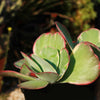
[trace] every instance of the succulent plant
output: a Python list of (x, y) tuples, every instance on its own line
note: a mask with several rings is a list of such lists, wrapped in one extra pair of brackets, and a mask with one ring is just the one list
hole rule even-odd
[[(66, 82), (79, 85), (86, 85), (91, 83), (95, 81), (98, 77), (100, 73), (100, 44), (100, 30), (96, 29), (97, 28), (92, 28), (88, 30), (81, 33), (77, 39), (77, 42), (75, 43), (73, 43), (71, 38), (67, 30), (63, 25), (58, 22), (56, 22), (56, 25), (58, 29), (68, 44), (72, 52), (70, 56), (70, 63), (66, 72), (62, 80), (64, 81), (62, 82)], [(92, 75), (94, 76), (91, 76)]]
[[(89, 84), (93, 82), (97, 79), (99, 75), (100, 59), (100, 33), (98, 29), (91, 29), (87, 31), (81, 33), (81, 34), (78, 38), (76, 43), (73, 43), (69, 33), (68, 32), (64, 26), (58, 22), (56, 22), (56, 25), (59, 31), (60, 32), (52, 33), (45, 33), (38, 37), (33, 46), (33, 53), (29, 55), (29, 56), (22, 52), (21, 53), (23, 57), (24, 58), (14, 63), (15, 67), (19, 68), (20, 69), (20, 73), (18, 72), (8, 70), (2, 71), (0, 71), (0, 75), (5, 76), (15, 77), (20, 79), (21, 81), (18, 85), (19, 87), (29, 89), (40, 89), (45, 87), (49, 84), (60, 83), (67, 83), (79, 85), (85, 85)], [(70, 55), (66, 47), (66, 44), (68, 44), (71, 50), (71, 54)]]

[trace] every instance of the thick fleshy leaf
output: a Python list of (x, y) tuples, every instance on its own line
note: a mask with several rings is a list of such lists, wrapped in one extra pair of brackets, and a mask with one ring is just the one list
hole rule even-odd
[(31, 77), (17, 72), (8, 70), (4, 70), (6, 71), (0, 71), (0, 76), (2, 76), (6, 77), (4, 76), (9, 77), (14, 77), (24, 81), (29, 80), (35, 80), (36, 78)]
[(62, 49), (60, 52), (60, 59), (59, 68), (58, 69), (60, 78), (58, 79), (61, 79), (66, 71), (68, 67), (69, 63), (69, 58), (70, 60), (69, 55), (67, 49)]
[(84, 43), (82, 43), (78, 44), (73, 50), (73, 53), (71, 54), (69, 67), (68, 68), (62, 80), (60, 80), (64, 83), (68, 82), (66, 83), (68, 83), (80, 85), (85, 85), (89, 84), (95, 80), (96, 80), (99, 75), (99, 62), (98, 58), (94, 53), (90, 46), (88, 44)]
[(99, 41), (96, 45), (100, 48), (100, 43)]
[(38, 78), (40, 78), (42, 80), (46, 81), (50, 83), (52, 83), (56, 82), (56, 81), (58, 78), (58, 74), (53, 72), (42, 72), (37, 74), (36, 74)]
[(57, 49), (49, 48), (51, 47), (45, 47), (47, 48), (43, 48), (40, 53), (40, 57), (41, 57), (51, 64), (53, 67), (54, 65), (54, 67), (56, 70), (59, 63), (59, 53)]
[(24, 61), (26, 60), (22, 59), (14, 63), (14, 66), (20, 69), (21, 69), (22, 65), (26, 62)]
[(56, 72), (56, 70), (53, 66), (43, 59), (33, 54), (32, 53), (31, 57), (33, 60), (34, 61), (39, 65), (37, 66), (40, 66), (42, 70), (42, 72)]
[(48, 84), (48, 82), (43, 80), (41, 80), (37, 79), (39, 80), (29, 81), (21, 83), (18, 85), (20, 88), (31, 89), (40, 89), (46, 87)]
[(31, 69), (30, 71), (26, 64), (23, 64), (21, 69), (20, 72), (21, 73), (27, 75), (29, 75), (31, 73)]
[(83, 32), (79, 35), (78, 40), (80, 42), (86, 41), (90, 42), (94, 44), (100, 48), (100, 30), (93, 28), (92, 28), (88, 30)]
[(58, 30), (67, 42), (68, 43), (70, 48), (71, 48), (71, 51), (73, 49), (75, 45), (74, 44), (72, 41), (71, 37), (69, 33), (65, 27), (63, 26), (65, 25), (60, 24), (62, 23), (56, 22), (56, 26)]
[(29, 68), (35, 72), (42, 72), (40, 65), (39, 67), (38, 64), (34, 61), (32, 60), (34, 59), (32, 59), (24, 53), (22, 51), (21, 53), (25, 59), (26, 62)]
[(65, 47), (66, 44), (65, 41), (62, 36), (58, 33), (52, 34), (54, 33), (45, 33), (41, 35), (35, 42), (33, 46), (33, 53), (37, 55), (39, 55), (41, 50), (46, 47), (49, 47), (54, 48), (58, 50), (60, 50)]

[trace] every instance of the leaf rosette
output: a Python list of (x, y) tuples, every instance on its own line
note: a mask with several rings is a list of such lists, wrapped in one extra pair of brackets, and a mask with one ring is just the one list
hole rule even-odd
[[(97, 29), (89, 29), (88, 31), (82, 32), (78, 38), (76, 43), (73, 43), (73, 42), (69, 33), (63, 25), (58, 22), (56, 22), (56, 25), (59, 31), (60, 32), (52, 33), (45, 33), (39, 36), (36, 40), (33, 45), (33, 53), (28, 56), (28, 55), (22, 52), (21, 53), (23, 57), (24, 58), (14, 63), (15, 67), (19, 68), (20, 70), (20, 74), (19, 72), (11, 71), (2, 71), (1, 70), (0, 75), (5, 76), (15, 77), (20, 79), (21, 81), (22, 82), (18, 84), (19, 87), (29, 89), (40, 89), (45, 87), (49, 84), (60, 83), (68, 83), (78, 85), (85, 85), (89, 84), (93, 82), (97, 79), (99, 75), (100, 61), (100, 31)], [(70, 48), (71, 52), (70, 56), (69, 53), (66, 47), (66, 44), (68, 44)]]

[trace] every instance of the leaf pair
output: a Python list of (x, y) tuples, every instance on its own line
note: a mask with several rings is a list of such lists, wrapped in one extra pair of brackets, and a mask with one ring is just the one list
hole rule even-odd
[(68, 68), (69, 60), (70, 59), (69, 56), (67, 49), (64, 47), (66, 47), (66, 43), (62, 36), (61, 37), (60, 33), (56, 32), (58, 33), (51, 34), (53, 33), (46, 33), (41, 35), (36, 41), (33, 46), (33, 51), (35, 56), (36, 55), (44, 59), (50, 64), (51, 64), (56, 71), (57, 74), (58, 72), (59, 76), (59, 77), (63, 77), (64, 74), (67, 68)]
[[(96, 29), (91, 29), (87, 31), (81, 33), (81, 34), (78, 38), (77, 44), (76, 45), (73, 43), (71, 38), (68, 32), (65, 27), (58, 22), (56, 22), (56, 25), (58, 29), (69, 45), (70, 49), (71, 47), (72, 52), (70, 58), (70, 63), (68, 69), (65, 74), (61, 81), (61, 82), (65, 83), (67, 82), (72, 84), (83, 85), (89, 84), (95, 80), (96, 80), (99, 75), (99, 67), (100, 62), (98, 58), (100, 57), (100, 48), (99, 50), (100, 46), (99, 47), (100, 39), (100, 31)], [(92, 50), (96, 49), (95, 50), (95, 51)], [(95, 49), (92, 49), (93, 48)]]
[[(18, 73), (12, 74), (15, 72), (11, 72), (11, 70), (9, 75), (4, 72), (2, 73), (0, 74), (3, 75), (4, 75), (3, 73), (7, 74), (6, 75), (7, 76), (16, 77), (22, 80), (22, 78), (24, 82), (20, 83), (19, 86), (23, 88), (32, 89), (37, 89), (42, 88), (46, 86), (50, 83), (54, 83), (62, 78), (68, 66), (69, 62), (69, 57), (67, 49), (65, 47), (65, 41), (59, 33), (52, 34), (50, 33), (44, 33), (46, 34), (42, 34), (36, 41), (33, 47), (33, 50), (34, 54), (32, 54), (29, 56), (22, 52), (21, 53), (24, 58), (20, 60), (13, 64), (20, 69), (20, 76), (17, 75), (19, 75)], [(60, 41), (59, 44), (55, 43), (59, 41)], [(29, 76), (29, 81), (28, 79), (26, 80)], [(34, 80), (30, 80), (31, 78)], [(9, 72), (9, 71), (7, 72), (8, 74)], [(24, 74), (25, 78), (23, 76)]]

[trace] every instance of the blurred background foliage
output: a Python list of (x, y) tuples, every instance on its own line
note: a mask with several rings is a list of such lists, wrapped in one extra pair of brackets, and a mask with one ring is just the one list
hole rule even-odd
[[(36, 20), (37, 22), (38, 23), (42, 23), (42, 27), (43, 25), (45, 26), (44, 27), (44, 31), (49, 28), (54, 24), (54, 21), (59, 19), (62, 22), (66, 25), (68, 29), (72, 31), (73, 34), (78, 34), (82, 31), (87, 29), (91, 27), (94, 27), (94, 21), (97, 15), (96, 11), (94, 10), (95, 4), (96, 6), (99, 2), (100, 4), (100, 0), (27, 0), (1, 0), (0, 3), (0, 25), (2, 24), (6, 24), (10, 25), (15, 26), (15, 24), (17, 24), (21, 23), (26, 24), (31, 21)], [(41, 22), (41, 19), (43, 18), (44, 16), (44, 18)], [(46, 23), (49, 25), (45, 25)], [(43, 20), (46, 20), (46, 22), (45, 21)]]
[[(10, 25), (19, 29), (20, 25), (32, 24), (32, 22), (35, 23), (33, 27), (36, 29), (35, 24), (37, 24), (38, 23), (42, 25), (39, 27), (38, 28), (40, 32), (44, 32), (49, 30), (54, 24), (55, 21), (59, 21), (63, 23), (67, 27), (70, 32), (76, 36), (82, 32), (82, 31), (87, 29), (91, 27), (95, 27), (95, 26), (94, 22), (97, 16), (97, 12), (95, 10), (95, 6), (98, 6), (100, 2), (100, 0), (1, 0), (0, 3), (0, 25), (5, 25), (5, 24), (9, 26)], [(42, 26), (42, 30), (41, 28)], [(31, 31), (30, 29), (29, 31)]]
[[(11, 26), (12, 28), (12, 33), (10, 36), (10, 40), (7, 63), (5, 69), (11, 69), (16, 70), (18, 69), (14, 69), (13, 63), (21, 58), (20, 51), (24, 51), (26, 53), (31, 53), (32, 51), (32, 46), (37, 37), (41, 34), (45, 32), (56, 32), (55, 21), (58, 21), (65, 25), (71, 34), (73, 38), (74, 41), (76, 38), (80, 33), (81, 32), (91, 27), (95, 27), (100, 29), (100, 23), (99, 25), (100, 19), (100, 0), (0, 0), (0, 38), (5, 34), (9, 36), (7, 29), (7, 27)], [(13, 85), (14, 83), (15, 82), (10, 82), (10, 79), (5, 78), (5, 88), (7, 88)], [(0, 42), (0, 48), (4, 48), (2, 44)], [(8, 81), (9, 79), (9, 83)]]

